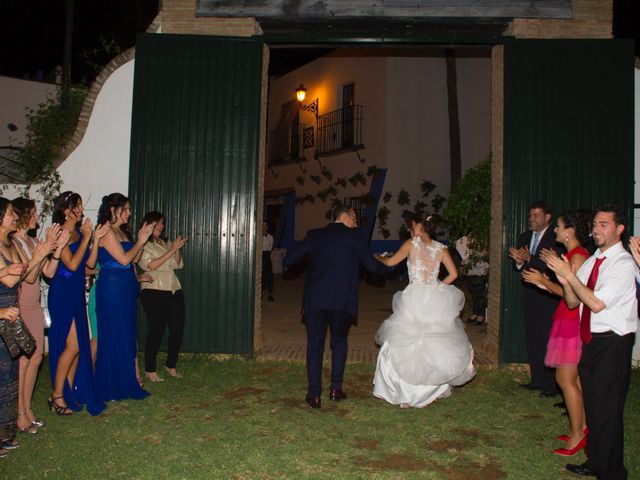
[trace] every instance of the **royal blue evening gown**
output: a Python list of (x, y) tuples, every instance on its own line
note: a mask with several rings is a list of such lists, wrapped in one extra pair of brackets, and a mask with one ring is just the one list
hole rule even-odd
[[(89, 253), (88, 248), (81, 262), (76, 271), (71, 271), (61, 261), (51, 282), (48, 295), (48, 307), (51, 318), (51, 326), (48, 333), (49, 345), (49, 355), (52, 385), (54, 384), (57, 365), (60, 356), (64, 350), (71, 325), (75, 321), (75, 325), (79, 350), (78, 363), (73, 385), (66, 381), (64, 387), (64, 398), (69, 409), (77, 411), (82, 409), (85, 404), (88, 412), (93, 415), (98, 415), (107, 407), (97, 392), (91, 356), (85, 293), (85, 266)], [(80, 240), (69, 245), (71, 251), (74, 255), (80, 246)]]
[[(104, 247), (99, 247), (98, 260), (100, 267), (100, 274), (96, 284), (96, 310), (99, 334), (96, 367), (96, 379), (99, 393), (105, 400), (140, 399), (146, 398), (150, 394), (139, 386), (135, 371), (135, 358), (137, 354), (137, 334), (136, 330), (137, 300), (139, 286), (132, 264), (124, 266), (117, 262)], [(125, 253), (133, 247), (133, 242), (120, 242)]]

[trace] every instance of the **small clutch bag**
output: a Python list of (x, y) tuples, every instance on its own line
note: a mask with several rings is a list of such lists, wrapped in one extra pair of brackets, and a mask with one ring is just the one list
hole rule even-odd
[(32, 355), (36, 348), (36, 342), (20, 316), (15, 321), (11, 321), (4, 319), (0, 319), (0, 335), (3, 339), (12, 358), (16, 358), (23, 353), (28, 357)]

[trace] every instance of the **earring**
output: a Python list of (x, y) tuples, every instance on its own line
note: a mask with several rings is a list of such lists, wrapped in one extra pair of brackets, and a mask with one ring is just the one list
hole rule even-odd
[(570, 240), (569, 239), (568, 235), (566, 235), (565, 240), (566, 241)]
[(111, 223), (115, 223), (116, 217), (115, 219), (115, 215), (112, 215), (111, 219)]

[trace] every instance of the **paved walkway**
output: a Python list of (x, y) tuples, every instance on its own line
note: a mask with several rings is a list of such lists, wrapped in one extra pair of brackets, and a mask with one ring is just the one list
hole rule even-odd
[[(304, 362), (306, 354), (306, 338), (305, 327), (301, 320), (300, 308), (305, 275), (302, 274), (293, 279), (285, 281), (280, 274), (274, 277), (274, 293), (275, 301), (271, 302), (263, 298), (262, 309), (262, 328), (264, 339), (264, 345), (257, 358), (264, 359)], [(360, 288), (360, 299), (358, 324), (351, 327), (347, 363), (374, 363), (377, 357), (378, 349), (374, 342), (375, 333), (380, 325), (391, 313), (391, 300), (394, 293), (405, 287), (406, 281), (395, 280), (389, 281), (382, 287), (376, 287), (361, 281)], [(466, 330), (472, 344), (478, 346), (486, 334), (483, 327), (466, 325)], [(325, 360), (329, 359), (330, 351), (327, 337), (327, 344), (325, 350)], [(477, 355), (476, 362), (480, 364), (488, 363)]]

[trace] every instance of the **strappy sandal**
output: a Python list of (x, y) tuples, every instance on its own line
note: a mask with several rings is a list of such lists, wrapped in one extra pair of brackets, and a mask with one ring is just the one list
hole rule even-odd
[[(32, 421), (32, 425), (39, 428), (44, 426), (44, 421), (34, 417), (34, 420)], [(33, 417), (33, 412), (31, 407), (27, 407), (26, 411), (31, 413)]]
[(66, 406), (62, 406), (57, 403), (56, 400), (65, 398), (63, 396), (53, 397), (53, 396), (48, 399), (48, 403), (51, 411), (55, 413), (60, 416), (67, 416), (72, 415), (73, 411)]
[[(18, 432), (19, 432), (27, 434), (36, 434), (38, 433), (37, 428), (32, 424), (30, 424), (26, 427), (22, 428), (18, 426), (16, 427)], [(25, 410), (21, 412), (18, 412), (18, 417), (26, 417), (27, 413), (27, 411)]]

